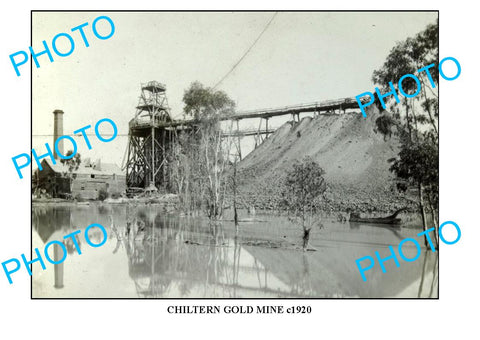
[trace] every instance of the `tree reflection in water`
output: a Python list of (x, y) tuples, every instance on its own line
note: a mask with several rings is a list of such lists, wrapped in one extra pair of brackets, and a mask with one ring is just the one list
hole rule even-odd
[[(211, 228), (209, 232), (202, 231), (199, 224), (192, 220), (187, 223), (181, 223), (161, 213), (151, 210), (131, 208), (127, 215), (126, 227), (122, 227), (113, 224), (113, 216), (109, 216), (112, 222), (110, 227), (117, 240), (114, 253), (123, 245), (127, 254), (129, 275), (133, 279), (138, 297), (159, 297), (172, 295), (188, 296), (193, 286), (203, 281), (205, 294), (212, 294), (216, 295), (218, 287), (223, 287), (221, 294), (226, 294), (224, 286), (218, 284), (223, 278), (227, 280), (226, 284), (234, 284), (238, 277), (237, 266), (233, 265), (233, 273), (228, 272), (230, 267), (228, 255), (229, 242), (225, 235), (222, 225), (217, 225)], [(238, 242), (234, 242), (234, 254), (240, 254)], [(234, 259), (234, 263), (238, 263), (238, 259)]]
[[(33, 226), (44, 244), (57, 235), (60, 239), (67, 233), (96, 222), (106, 226), (109, 240), (99, 250), (105, 258), (105, 265), (117, 269), (115, 282), (89, 270), (90, 263), (86, 257), (79, 257), (76, 261), (84, 270), (74, 272), (66, 270), (66, 286), (70, 287), (73, 280), (82, 280), (89, 289), (89, 296), (95, 296), (95, 287), (116, 292), (128, 297), (132, 293), (139, 297), (314, 297), (326, 298), (353, 297), (393, 297), (417, 280), (414, 296), (434, 296), (438, 284), (438, 259), (431, 258), (431, 253), (400, 269), (390, 270), (386, 276), (380, 270), (372, 274), (370, 283), (366, 286), (359, 278), (353, 261), (368, 248), (377, 250), (383, 244), (391, 244), (406, 236), (402, 229), (396, 233), (381, 228), (364, 225), (351, 229), (348, 225), (336, 224), (325, 226), (328, 232), (313, 239), (318, 252), (300, 252), (292, 242), (300, 237), (293, 232), (289, 235), (290, 228), (287, 221), (278, 217), (263, 216), (261, 223), (244, 223), (237, 231), (233, 223), (209, 224), (207, 219), (196, 217), (182, 217), (166, 214), (160, 207), (139, 205), (93, 206), (36, 207), (32, 210)], [(102, 231), (93, 229), (90, 234), (96, 244), (103, 239)], [(42, 297), (55, 292), (42, 291)]]
[[(418, 298), (425, 297), (432, 298), (438, 296), (438, 292), (434, 297), (434, 289), (437, 288), (438, 290), (438, 252), (425, 251), (426, 253), (423, 259), (423, 267), (418, 292)], [(427, 268), (428, 268), (427, 264), (432, 256), (434, 259), (433, 271), (431, 273), (427, 272)], [(429, 290), (428, 295), (422, 297), (422, 293), (424, 288)], [(428, 288), (428, 282), (431, 285)], [(426, 279), (430, 279), (430, 283)]]

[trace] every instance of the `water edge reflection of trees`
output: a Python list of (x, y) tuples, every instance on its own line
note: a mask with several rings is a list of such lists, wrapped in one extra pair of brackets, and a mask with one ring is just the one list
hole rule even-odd
[[(90, 284), (108, 286), (114, 284), (116, 290), (125, 292), (125, 287), (139, 297), (315, 297), (324, 298), (384, 296), (393, 296), (416, 280), (420, 281), (421, 297), (432, 296), (438, 284), (437, 260), (420, 258), (416, 266), (404, 271), (390, 271), (386, 274), (379, 273), (368, 289), (353, 282), (356, 276), (348, 261), (348, 254), (342, 253), (350, 247), (337, 248), (321, 247), (318, 252), (301, 252), (268, 242), (257, 242), (263, 236), (259, 225), (244, 225), (237, 234), (233, 222), (211, 224), (207, 219), (167, 215), (158, 206), (132, 205), (93, 205), (89, 207), (36, 207), (32, 210), (34, 227), (45, 244), (55, 235), (65, 235), (70, 230), (78, 229), (96, 221), (107, 228), (109, 240), (102, 250), (106, 263), (118, 265), (118, 279), (94, 276), (87, 271), (75, 278), (85, 280)], [(368, 235), (366, 240), (379, 234), (379, 229), (361, 225), (362, 235)], [(263, 228), (279, 228), (278, 219)], [(68, 286), (73, 277), (67, 278), (64, 283)], [(102, 233), (99, 231), (97, 242), (101, 241)], [(403, 284), (395, 284), (401, 276)], [(92, 230), (92, 238), (97, 236)]]
[[(128, 258), (129, 275), (135, 284), (138, 297), (187, 297), (194, 292), (197, 297), (237, 297), (246, 291), (254, 291), (281, 296), (285, 294), (267, 286), (267, 276), (273, 275), (256, 260), (248, 264), (241, 264), (241, 256), (249, 255), (242, 251), (241, 239), (237, 236), (231, 237), (222, 224), (201, 223), (198, 219), (186, 217), (181, 224), (178, 219), (171, 219), (166, 215), (150, 211), (139, 210), (128, 215), (125, 227), (111, 223), (110, 227), (118, 241), (114, 253), (123, 245)], [(248, 273), (260, 277), (265, 277), (264, 281), (258, 279), (258, 286), (242, 284), (241, 279)]]

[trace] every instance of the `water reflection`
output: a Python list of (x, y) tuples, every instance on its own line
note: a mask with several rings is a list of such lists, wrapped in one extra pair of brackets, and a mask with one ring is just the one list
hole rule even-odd
[[(389, 244), (395, 245), (414, 232), (358, 224), (354, 226), (326, 221), (324, 230), (315, 231), (310, 242), (317, 252), (304, 252), (297, 249), (301, 246), (300, 230), (282, 217), (264, 216), (261, 223), (243, 223), (238, 234), (231, 222), (211, 226), (205, 219), (171, 216), (155, 206), (93, 206), (34, 207), (32, 211), (34, 234), (38, 234), (41, 246), (53, 239), (60, 239), (73, 230), (83, 229), (91, 223), (99, 223), (106, 227), (109, 239), (105, 245), (95, 249), (84, 246), (81, 256), (75, 253), (73, 244), (67, 246), (69, 252), (63, 273), (64, 289), (53, 289), (53, 276), (37, 274), (34, 267), (33, 297), (145, 297), (150, 298), (173, 297), (230, 297), (234, 298), (251, 297), (393, 297), (397, 296), (420, 297), (436, 296), (438, 284), (437, 260), (423, 255), (416, 261), (397, 268), (387, 263), (387, 275), (376, 269), (368, 277), (368, 283), (362, 282), (355, 263), (356, 259), (378, 250), (384, 254)], [(95, 234), (93, 229), (90, 237), (98, 243), (103, 239), (101, 231)], [(84, 241), (81, 235), (77, 241), (80, 245)]]
[[(229, 238), (224, 229), (218, 227), (206, 228), (193, 219), (181, 225), (179, 221), (164, 215), (152, 214), (147, 215), (142, 211), (126, 229), (120, 231), (116, 225), (112, 227), (117, 238), (117, 244), (122, 244), (128, 257), (128, 272), (135, 284), (137, 295), (143, 297), (163, 297), (170, 296), (183, 297), (200, 296), (237, 297), (239, 291), (260, 289), (265, 292), (277, 293), (267, 285), (269, 274), (264, 267), (260, 265), (256, 259), (242, 253), (242, 249), (238, 237)], [(241, 282), (255, 275), (258, 279), (258, 286), (245, 284)], [(264, 278), (263, 283), (260, 275)], [(186, 225), (190, 227), (187, 231)]]

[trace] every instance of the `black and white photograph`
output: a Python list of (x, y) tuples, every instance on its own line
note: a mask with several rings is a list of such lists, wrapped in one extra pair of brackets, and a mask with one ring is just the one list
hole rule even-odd
[[(439, 11), (300, 11), (134, 12), (32, 11), (32, 94), (32, 141), (31, 174), (24, 165), (27, 156), (17, 158), (17, 171), (31, 181), (32, 249), (41, 249), (46, 270), (38, 263), (32, 264), (31, 298), (270, 299), (439, 298), (439, 249), (447, 246), (440, 241), (439, 195), (439, 78), (454, 77), (456, 59), (443, 61), (444, 71), (439, 73)], [(27, 67), (19, 65), (16, 70), (24, 73)]]
[(144, 1), (136, 3), (85, 0), (80, 3), (53, 0), (25, 1), (0, 4), (2, 43), (0, 62), (3, 114), (0, 153), (2, 169), (2, 230), (0, 241), (1, 339), (239, 339), (393, 339), (435, 337), (441, 339), (475, 339), (479, 275), (476, 252), (480, 231), (478, 224), (478, 116), (473, 105), (479, 77), (476, 41), (477, 5), (473, 2), (404, 1), (398, 4), (379, 1), (295, 2)]

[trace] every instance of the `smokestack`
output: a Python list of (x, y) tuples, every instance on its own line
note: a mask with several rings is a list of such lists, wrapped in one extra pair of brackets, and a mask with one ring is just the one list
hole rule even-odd
[[(53, 111), (54, 117), (54, 124), (53, 145), (55, 145), (56, 140), (61, 136), (63, 136), (63, 116), (64, 112), (62, 110), (56, 109), (57, 110)], [(63, 155), (65, 155), (63, 147), (63, 138), (58, 144), (58, 151)], [(55, 147), (53, 151), (54, 155), (54, 159), (58, 159), (58, 154), (57, 156), (56, 148)]]

